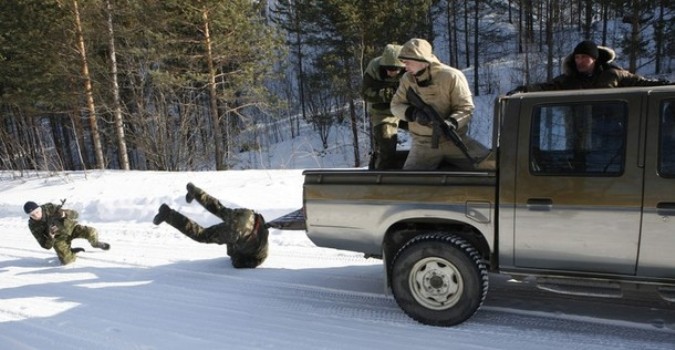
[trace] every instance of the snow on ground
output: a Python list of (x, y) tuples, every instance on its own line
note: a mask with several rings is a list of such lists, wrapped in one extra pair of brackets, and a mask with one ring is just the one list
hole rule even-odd
[[(188, 239), (167, 225), (154, 226), (150, 221), (163, 201), (205, 225), (218, 221), (195, 203), (185, 203), (185, 184), (190, 180), (232, 207), (248, 207), (258, 210), (269, 220), (301, 207), (302, 174), (300, 170), (242, 171), (178, 173), (105, 171), (13, 179), (5, 174), (0, 176), (0, 349), (373, 349), (643, 349), (675, 349), (675, 306), (643, 292), (622, 300), (567, 297), (539, 291), (528, 282), (514, 283), (505, 276), (493, 275), (485, 304), (471, 320), (450, 329), (420, 325), (407, 317), (384, 291), (381, 261), (364, 259), (360, 254), (316, 247), (302, 232), (270, 230), (270, 257), (260, 268), (249, 270), (232, 269), (224, 246), (200, 244)], [(89, 247), (86, 241), (76, 240), (74, 245), (87, 248), (73, 265), (60, 266), (53, 251), (42, 250), (27, 229), (27, 216), (21, 211), (24, 201), (56, 202), (67, 197), (67, 207), (80, 211), (81, 223), (98, 228), (101, 239), (113, 245), (107, 252)]]

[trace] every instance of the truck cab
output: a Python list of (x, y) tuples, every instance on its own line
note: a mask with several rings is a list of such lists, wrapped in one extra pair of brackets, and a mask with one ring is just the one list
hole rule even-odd
[(675, 274), (675, 217), (675, 91), (671, 87), (656, 89), (635, 88), (567, 91), (551, 93), (520, 94), (503, 100), (500, 105), (502, 118), (499, 155), (499, 269), (503, 271), (583, 275), (649, 282), (674, 281)]

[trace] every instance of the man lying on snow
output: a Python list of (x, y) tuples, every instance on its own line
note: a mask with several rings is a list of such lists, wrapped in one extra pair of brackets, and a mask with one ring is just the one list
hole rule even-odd
[(190, 203), (195, 200), (211, 213), (220, 218), (224, 222), (205, 228), (197, 223), (171, 208), (166, 204), (160, 205), (158, 214), (153, 219), (153, 224), (158, 225), (164, 222), (172, 226), (188, 237), (201, 243), (227, 244), (227, 255), (230, 256), (233, 267), (238, 268), (254, 268), (263, 263), (268, 254), (268, 230), (263, 216), (249, 209), (233, 209), (225, 207), (221, 202), (193, 184), (188, 182), (187, 187), (186, 201)]

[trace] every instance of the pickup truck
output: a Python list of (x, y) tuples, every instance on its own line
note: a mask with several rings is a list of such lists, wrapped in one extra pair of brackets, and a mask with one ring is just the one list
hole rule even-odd
[(675, 302), (675, 86), (645, 88), (625, 88), (529, 93), (499, 97), (495, 103), (490, 150), (494, 165), (478, 169), (422, 171), (377, 171), (362, 169), (304, 170), (303, 206), (304, 224), (309, 238), (318, 246), (354, 251), (383, 260), (386, 284), (397, 303), (409, 317), (424, 324), (450, 327), (467, 320), (478, 310), (487, 294), (490, 273), (501, 273), (517, 278), (535, 278), (540, 288), (562, 293), (585, 296), (622, 297), (625, 288), (655, 290), (668, 302)]

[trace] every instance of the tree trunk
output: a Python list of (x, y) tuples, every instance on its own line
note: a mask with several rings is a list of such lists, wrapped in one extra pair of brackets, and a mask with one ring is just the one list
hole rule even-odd
[(468, 1), (464, 2), (464, 24), (465, 34), (464, 36), (466, 67), (469, 67), (471, 64), (470, 48), (469, 35), (469, 14)]
[(220, 120), (218, 112), (218, 108), (216, 84), (216, 73), (212, 53), (212, 45), (209, 30), (209, 23), (208, 10), (204, 9), (202, 13), (204, 22), (204, 37), (207, 54), (208, 74), (208, 89), (210, 100), (210, 113), (213, 124), (213, 132), (215, 151), (215, 160), (216, 170), (226, 170), (223, 162), (222, 139), (221, 141), (222, 134), (220, 126)]
[(549, 0), (548, 3), (546, 27), (546, 39), (545, 39), (548, 50), (547, 51), (547, 81), (551, 81), (553, 78), (553, 57), (554, 53), (553, 32), (553, 27), (555, 19), (555, 15), (557, 8), (557, 0)]
[(601, 14), (603, 23), (602, 30), (602, 34), (601, 45), (605, 46), (607, 45), (608, 25), (608, 19), (609, 5), (608, 1), (602, 1), (601, 6), (602, 6), (601, 10)]
[(127, 153), (127, 144), (124, 135), (124, 121), (122, 118), (122, 107), (120, 101), (120, 90), (119, 85), (117, 82), (117, 54), (115, 51), (115, 32), (113, 28), (112, 15), (112, 5), (110, 4), (110, 0), (106, 0), (106, 10), (108, 17), (108, 33), (109, 41), (108, 46), (110, 49), (110, 69), (112, 77), (113, 109), (115, 124), (115, 135), (117, 139), (117, 149), (120, 165), (120, 169), (125, 170), (129, 170), (129, 156)]
[[(348, 96), (349, 100), (349, 105), (352, 128), (354, 147), (354, 167), (360, 167), (360, 152), (359, 147), (358, 124), (358, 119), (356, 114), (356, 110), (354, 102), (354, 98), (350, 95)], [(351, 85), (352, 83), (350, 79), (346, 79), (347, 87), (347, 91), (356, 91)], [(344, 62), (344, 67), (349, 67), (349, 60), (350, 59), (346, 58), (342, 61)]]
[(591, 0), (585, 0), (585, 13), (584, 28), (584, 32), (585, 38), (586, 38), (590, 39), (591, 37), (592, 21), (593, 13), (593, 1)]
[(630, 42), (629, 61), (629, 67), (628, 69), (631, 73), (635, 73), (637, 69), (637, 61), (638, 51), (640, 39), (640, 5), (641, 1), (637, 0), (632, 0), (631, 9), (632, 7), (631, 26)]
[(300, 21), (297, 8), (295, 9), (296, 17), (296, 24), (298, 28), (296, 32), (296, 46), (298, 61), (298, 76), (299, 98), (301, 107), (302, 115), (303, 120), (307, 120), (306, 112), (305, 99), (305, 93), (304, 88), (305, 84), (304, 77), (303, 58), (302, 43), (300, 29)]
[(660, 74), (661, 70), (662, 61), (662, 57), (664, 50), (664, 26), (665, 28), (664, 11), (665, 3), (670, 0), (660, 0), (659, 3), (659, 14), (654, 26), (654, 35), (655, 57), (655, 70), (654, 74)]
[(73, 0), (74, 15), (75, 15), (76, 32), (80, 55), (82, 60), (82, 72), (85, 84), (85, 95), (87, 103), (87, 107), (89, 114), (90, 128), (97, 166), (100, 169), (105, 169), (105, 166), (100, 136), (97, 121), (91, 78), (89, 70), (80, 15), (77, 0)]
[(112, 83), (114, 120), (116, 139), (118, 147), (118, 154), (121, 170), (130, 170), (129, 161), (126, 144), (124, 126), (121, 108), (117, 69), (116, 55), (112, 14), (112, 8), (110, 0), (106, 0), (107, 22), (109, 38), (109, 43), (111, 66)]
[(478, 47), (479, 49), (479, 12), (480, 8), (479, 4), (479, 0), (476, 0), (474, 3), (475, 8), (474, 9), (474, 48), (473, 52), (474, 60), (474, 96), (480, 96), (479, 85), (479, 62), (478, 58), (479, 54)]

